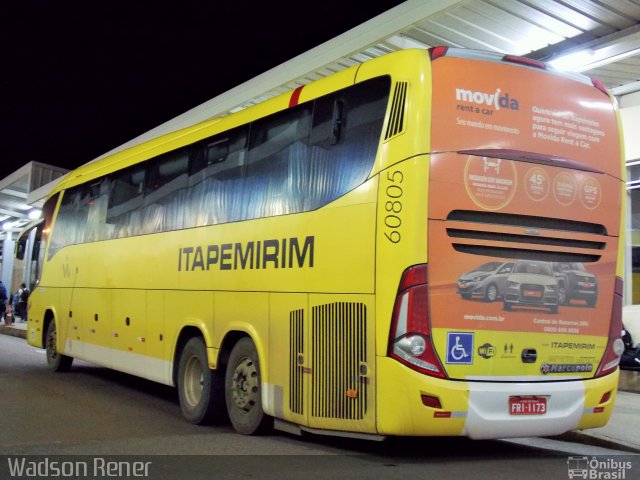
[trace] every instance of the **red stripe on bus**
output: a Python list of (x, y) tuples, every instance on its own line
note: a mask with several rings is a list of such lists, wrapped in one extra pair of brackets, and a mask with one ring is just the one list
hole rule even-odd
[(301, 91), (303, 87), (304, 86), (300, 86), (295, 89), (292, 94), (290, 99), (289, 106), (290, 107), (296, 106), (298, 104)]

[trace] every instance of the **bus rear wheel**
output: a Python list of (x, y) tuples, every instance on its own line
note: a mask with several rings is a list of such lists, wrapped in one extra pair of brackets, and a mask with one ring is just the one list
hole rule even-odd
[(209, 368), (206, 345), (202, 337), (194, 337), (187, 342), (180, 356), (178, 371), (178, 392), (180, 405), (183, 416), (192, 424), (207, 424), (221, 420), (224, 412), (222, 398), (222, 392), (223, 384), (218, 371), (214, 371)]
[(74, 358), (62, 354), (57, 351), (57, 337), (56, 324), (54, 320), (51, 320), (47, 328), (46, 339), (45, 343), (47, 364), (50, 370), (56, 372), (65, 372), (70, 370)]
[(225, 392), (228, 415), (235, 430), (241, 434), (250, 435), (266, 434), (272, 427), (272, 418), (264, 413), (261, 398), (262, 391), (260, 367), (257, 351), (254, 344), (250, 338), (246, 337), (239, 340), (232, 349), (227, 366), (225, 378)]

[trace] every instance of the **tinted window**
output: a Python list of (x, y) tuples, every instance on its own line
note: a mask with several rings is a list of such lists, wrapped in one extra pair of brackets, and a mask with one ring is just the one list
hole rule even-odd
[(192, 162), (192, 169), (189, 194), (184, 200), (182, 210), (186, 216), (185, 221), (189, 227), (224, 223), (242, 218), (242, 208), (244, 200), (245, 188), (244, 182), (246, 161), (247, 127), (242, 127), (211, 138), (199, 144)]
[(304, 200), (303, 210), (310, 210), (318, 208), (338, 198), (364, 182), (370, 173), (376, 155), (387, 105), (390, 86), (390, 77), (378, 77), (316, 100), (310, 144), (310, 158), (305, 175), (301, 175), (299, 188), (303, 190)]
[(311, 126), (311, 119), (313, 104), (310, 103), (284, 111), (252, 124), (245, 184), (245, 197), (244, 210), (239, 219), (256, 218), (303, 211), (301, 196), (305, 193), (298, 188), (301, 183), (309, 180), (305, 167), (309, 162), (309, 153), (308, 142)]
[(147, 166), (145, 198), (144, 196), (142, 211), (140, 215), (140, 234), (153, 233), (182, 228), (182, 224), (176, 223), (177, 219), (172, 207), (177, 203), (181, 202), (188, 185), (189, 161), (189, 149), (182, 149), (164, 155), (149, 162)]
[(376, 156), (390, 88), (390, 78), (380, 77), (280, 112), (163, 155), (65, 192), (51, 243), (50, 256), (66, 245), (99, 240), (125, 237), (314, 210), (332, 201), (358, 186), (367, 179)]
[(146, 194), (156, 200), (174, 191), (177, 188), (164, 188), (167, 186), (175, 185), (177, 179), (188, 176), (189, 166), (189, 152), (186, 148), (176, 152), (172, 152), (154, 160), (150, 166), (147, 183)]
[(108, 207), (106, 220), (109, 225), (113, 237), (117, 238), (140, 234), (141, 232), (141, 209), (143, 200), (145, 185), (145, 166), (137, 166), (115, 174), (112, 178), (111, 192), (108, 201)]

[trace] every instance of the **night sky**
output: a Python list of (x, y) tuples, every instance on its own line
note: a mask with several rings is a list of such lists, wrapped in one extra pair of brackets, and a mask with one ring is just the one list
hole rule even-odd
[(386, 0), (348, 1), (323, 0), (318, 2), (262, 1), (178, 0), (174, 2), (141, 0), (99, 2), (92, 0), (3, 0), (0, 4), (0, 180), (31, 160), (71, 169), (77, 167), (235, 86), (364, 22), (403, 2)]

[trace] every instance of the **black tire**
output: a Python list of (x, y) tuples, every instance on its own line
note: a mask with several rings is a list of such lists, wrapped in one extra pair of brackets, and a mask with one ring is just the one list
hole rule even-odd
[(45, 342), (46, 356), (48, 368), (52, 371), (57, 372), (67, 372), (71, 367), (74, 358), (59, 353), (57, 349), (57, 341), (56, 324), (54, 320), (51, 320), (47, 328)]
[(566, 289), (563, 285), (559, 285), (558, 290), (558, 301), (559, 305), (567, 305), (570, 303), (570, 299)]
[(503, 302), (503, 309), (506, 311), (511, 311), (511, 305), (508, 303), (507, 302)]
[(556, 305), (551, 307), (550, 308), (550, 313), (553, 314), (557, 314), (558, 312), (558, 306)]
[(273, 428), (273, 419), (264, 413), (261, 398), (262, 391), (259, 358), (253, 341), (249, 337), (244, 337), (235, 344), (230, 354), (225, 377), (225, 395), (228, 415), (235, 430), (241, 434), (250, 435), (257, 435), (267, 433)]
[(472, 298), (472, 294), (462, 293), (460, 294), (463, 299), (467, 300)]
[(496, 301), (499, 295), (499, 291), (497, 286), (496, 285), (492, 283), (492, 284), (488, 285), (485, 291), (485, 300), (488, 302), (492, 302)]
[(179, 400), (182, 413), (186, 420), (194, 424), (206, 424), (223, 421), (224, 417), (224, 399), (223, 390), (224, 384), (219, 371), (209, 369), (206, 345), (202, 337), (194, 337), (187, 342), (180, 356), (177, 379)]

